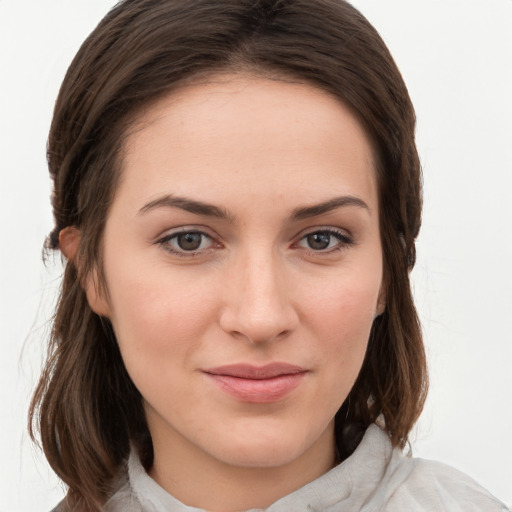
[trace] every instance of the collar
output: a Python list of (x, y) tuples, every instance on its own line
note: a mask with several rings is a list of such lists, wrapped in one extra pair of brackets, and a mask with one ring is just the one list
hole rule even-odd
[[(391, 442), (385, 433), (376, 425), (370, 425), (361, 442), (353, 454), (343, 462), (320, 477), (275, 502), (266, 509), (252, 509), (248, 512), (312, 512), (328, 511), (336, 506), (336, 510), (359, 510), (374, 492), (377, 485), (383, 478), (393, 453)], [(128, 476), (132, 497), (138, 500), (142, 509), (157, 512), (207, 512), (202, 509), (187, 506), (172, 496), (160, 486), (146, 473), (139, 460), (136, 452), (132, 449), (128, 462)]]

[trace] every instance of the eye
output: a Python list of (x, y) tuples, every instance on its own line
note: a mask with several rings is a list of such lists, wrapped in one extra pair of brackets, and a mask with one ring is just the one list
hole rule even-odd
[(328, 252), (346, 247), (353, 244), (353, 242), (349, 236), (341, 232), (334, 230), (318, 230), (320, 231), (311, 232), (302, 237), (297, 244), (300, 247), (317, 252)]
[(211, 237), (205, 233), (200, 231), (191, 230), (189, 231), (182, 231), (164, 236), (157, 242), (161, 245), (169, 252), (185, 256), (186, 255), (193, 255), (209, 249), (213, 247), (214, 243)]

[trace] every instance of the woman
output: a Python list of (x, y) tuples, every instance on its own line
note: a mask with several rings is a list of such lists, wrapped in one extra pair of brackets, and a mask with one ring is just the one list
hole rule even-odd
[(376, 32), (356, 10), (341, 1), (136, 1), (124, 1), (110, 12), (84, 44), (69, 69), (56, 106), (48, 147), (56, 226), (48, 242), (68, 259), (52, 337), (52, 352), (34, 397), (31, 416), (40, 430), (46, 457), (70, 490), (59, 510), (457, 510), (505, 510), (503, 506), (468, 478), (444, 466), (415, 461), (401, 454), (424, 402), (427, 385), (425, 359), (419, 325), (410, 292), (408, 274), (415, 261), (414, 243), (421, 222), (420, 169), (414, 141), (414, 113), (400, 74)]

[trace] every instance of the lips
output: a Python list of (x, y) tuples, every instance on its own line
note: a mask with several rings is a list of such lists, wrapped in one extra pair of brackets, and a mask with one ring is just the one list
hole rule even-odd
[(285, 363), (272, 363), (261, 367), (245, 364), (229, 365), (203, 370), (204, 374), (216, 384), (221, 390), (242, 402), (253, 403), (270, 403), (278, 401), (285, 397), (298, 387), (308, 372), (305, 368)]

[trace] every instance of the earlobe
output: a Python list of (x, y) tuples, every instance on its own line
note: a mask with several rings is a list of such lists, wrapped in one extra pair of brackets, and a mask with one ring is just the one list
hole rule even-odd
[(384, 313), (386, 305), (383, 303), (379, 302), (376, 309), (375, 318), (379, 317), (380, 316)]
[[(97, 314), (108, 318), (110, 314), (110, 309), (107, 301), (100, 289), (98, 277), (96, 270), (91, 270), (82, 280), (81, 285), (85, 292), (90, 308)], [(61, 230), (59, 234), (59, 242), (60, 250), (67, 260), (71, 262), (78, 268), (79, 262), (77, 257), (81, 236), (80, 230), (74, 226), (70, 226)]]
[(376, 318), (383, 314), (386, 308), (386, 296), (385, 287), (383, 283), (379, 292), (379, 293), (376, 310), (375, 314), (375, 318)]
[(97, 272), (96, 270), (92, 270), (87, 274), (82, 283), (90, 308), (97, 314), (110, 319), (110, 308), (106, 298), (100, 287)]

